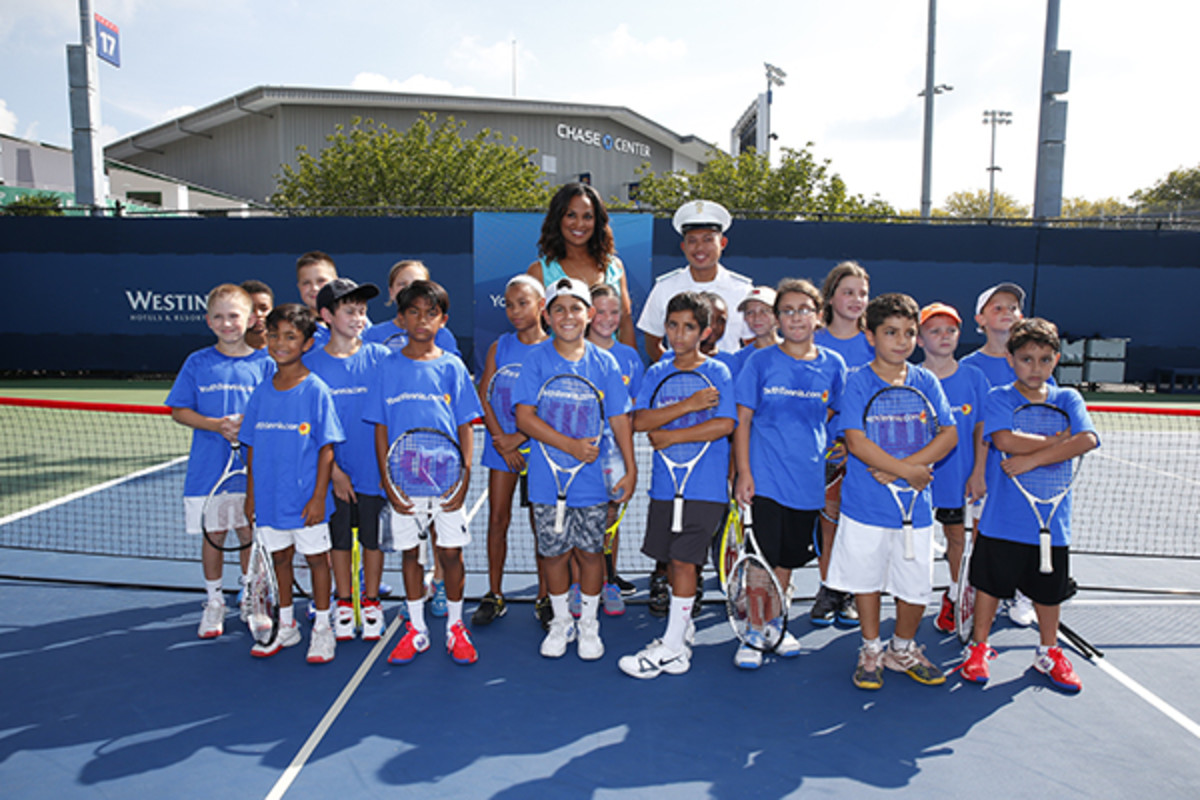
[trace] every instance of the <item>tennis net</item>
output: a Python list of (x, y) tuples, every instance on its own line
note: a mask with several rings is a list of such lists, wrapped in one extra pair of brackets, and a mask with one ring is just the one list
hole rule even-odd
[[(138, 558), (196, 561), (200, 553), (199, 537), (184, 533), (182, 490), (191, 431), (171, 421), (168, 408), (0, 398), (0, 547)], [(1200, 411), (1139, 407), (1091, 406), (1103, 446), (1085, 458), (1074, 501), (1073, 550), (1081, 553), (1200, 558)], [(487, 471), (475, 468), (465, 508), (471, 513), (472, 542), (464, 551), (468, 572), (486, 573)], [(639, 575), (649, 571), (652, 563), (639, 552), (648, 504), (644, 488), (631, 502), (623, 522), (618, 567), (624, 574)], [(535, 573), (534, 547), (526, 513), (515, 506), (509, 536), (508, 572)], [(634, 437), (642, 487), (649, 479), (652, 453), (644, 436)], [(483, 430), (477, 427), (475, 454), (482, 452)], [(399, 568), (399, 555), (389, 555), (389, 569)]]

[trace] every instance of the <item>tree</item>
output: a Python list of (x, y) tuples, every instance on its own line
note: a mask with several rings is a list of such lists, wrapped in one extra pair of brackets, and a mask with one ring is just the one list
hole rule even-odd
[(1105, 198), (1094, 202), (1081, 197), (1063, 198), (1061, 218), (1096, 219), (1118, 217), (1129, 215), (1134, 212), (1131, 208), (1114, 197)]
[(449, 117), (439, 125), (435, 114), (424, 112), (408, 130), (401, 132), (382, 123), (354, 118), (348, 129), (340, 125), (325, 139), (329, 144), (314, 157), (303, 145), (297, 148), (296, 165), (283, 164), (271, 202), (277, 207), (313, 209), (317, 213), (344, 214), (348, 208), (367, 213), (422, 213), (445, 213), (446, 209), (491, 208), (545, 209), (551, 192), (540, 169), (531, 161), (537, 150), (518, 146), (515, 136), (506, 142), (501, 134), (485, 128), (468, 139), (460, 134), (466, 124)]
[(869, 215), (882, 216), (894, 214), (894, 208), (876, 196), (868, 200), (861, 195), (851, 195), (840, 175), (830, 172), (828, 160), (818, 163), (809, 150), (810, 144), (804, 149), (783, 148), (780, 166), (772, 168), (767, 157), (752, 150), (743, 152), (735, 157), (719, 151), (709, 151), (707, 164), (697, 173), (679, 171), (657, 174), (650, 172), (648, 163), (635, 170), (639, 180), (637, 203), (668, 215), (689, 199), (702, 198), (720, 203), (733, 212), (772, 212), (790, 217), (829, 215)]
[[(979, 189), (972, 191), (958, 191), (949, 195), (943, 205), (942, 214), (933, 211), (933, 216), (946, 216), (954, 218), (987, 219), (989, 215), (989, 194), (987, 190)], [(1009, 194), (1002, 192), (994, 192), (994, 217), (1007, 219), (1026, 218), (1030, 217), (1030, 207), (1022, 204)]]
[(1192, 168), (1180, 168), (1172, 171), (1164, 178), (1158, 180), (1151, 188), (1135, 191), (1129, 198), (1136, 204), (1150, 210), (1171, 211), (1200, 208), (1200, 164)]
[(2, 210), (5, 215), (16, 216), (63, 216), (60, 200), (56, 195), (47, 193), (39, 193), (37, 194), (26, 194), (12, 200), (3, 206)]

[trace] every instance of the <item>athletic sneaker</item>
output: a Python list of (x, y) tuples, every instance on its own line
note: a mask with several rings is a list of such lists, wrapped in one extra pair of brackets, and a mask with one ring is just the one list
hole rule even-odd
[(691, 618), (694, 619), (699, 617), (702, 612), (702, 606), (704, 591), (702, 587), (698, 586), (691, 611)]
[(810, 621), (814, 626), (827, 627), (834, 623), (838, 611), (842, 604), (841, 593), (830, 589), (823, 584), (819, 588), (812, 608), (809, 613)]
[(735, 666), (741, 669), (751, 670), (761, 668), (763, 661), (763, 656), (762, 652), (743, 643), (739, 645), (735, 653), (734, 662)]
[(613, 578), (612, 583), (618, 587), (622, 596), (630, 596), (637, 592), (637, 587), (631, 582), (616, 574)]
[(785, 631), (781, 640), (776, 649), (777, 654), (784, 658), (793, 658), (798, 656), (801, 651), (801, 646), (798, 640), (789, 632)]
[(553, 609), (552, 604), (548, 596), (537, 599), (534, 606), (534, 615), (541, 625), (544, 631), (548, 632), (553, 618)]
[(645, 648), (634, 655), (627, 655), (620, 658), (617, 666), (626, 674), (636, 678), (645, 679), (653, 678), (664, 672), (673, 675), (685, 674), (690, 669), (690, 658), (687, 647), (677, 653), (671, 653), (659, 639), (655, 639)]
[(571, 583), (568, 594), (568, 607), (571, 615), (577, 620), (581, 614), (581, 605), (582, 601), (581, 588), (578, 583)]
[(956, 631), (955, 609), (948, 590), (942, 596), (940, 610), (933, 624), (936, 630), (947, 635)]
[(384, 616), (381, 604), (377, 601), (364, 600), (362, 606), (362, 619), (363, 623), (362, 636), (363, 641), (377, 641), (381, 638), (383, 627)]
[(393, 592), (393, 588), (391, 585), (381, 581), (379, 587), (379, 595), (382, 597), (390, 596)]
[(958, 671), (964, 680), (981, 684), (987, 683), (990, 676), (988, 662), (996, 657), (996, 652), (985, 642), (980, 643), (971, 643), (966, 649), (965, 659), (953, 671)]
[(306, 661), (311, 664), (328, 663), (334, 659), (336, 648), (336, 638), (331, 627), (314, 627), (311, 634), (310, 645)]
[(1008, 615), (1011, 621), (1015, 624), (1022, 627), (1028, 627), (1036, 621), (1036, 612), (1034, 608), (1032, 600), (1018, 591), (1008, 607)]
[(469, 633), (460, 620), (453, 625), (447, 635), (446, 644), (448, 653), (455, 662), (461, 664), (471, 664), (477, 661), (478, 656), (469, 634)]
[(396, 664), (406, 664), (411, 662), (417, 654), (426, 651), (430, 644), (427, 634), (418, 630), (409, 620), (406, 624), (406, 633), (390, 654), (388, 658), (389, 663)]
[(540, 646), (540, 653), (543, 657), (552, 658), (560, 658), (565, 654), (568, 644), (576, 640), (576, 624), (573, 618), (561, 619), (555, 618), (549, 624), (549, 631)]
[(603, 609), (605, 614), (611, 616), (623, 615), (625, 612), (625, 603), (620, 591), (619, 587), (612, 583), (605, 583), (602, 594), (603, 602)]
[(481, 600), (479, 605), (472, 615), (471, 620), (474, 627), (486, 626), (496, 619), (504, 616), (507, 612), (507, 606), (503, 596), (489, 591)]
[(924, 654), (924, 647), (913, 644), (904, 650), (897, 650), (891, 644), (884, 650), (882, 662), (885, 667), (894, 671), (906, 673), (917, 682), (927, 685), (942, 685), (945, 681), (945, 676), (938, 667), (931, 663)]
[(398, 606), (397, 613), (398, 618), (405, 620), (410, 619), (406, 598), (400, 601)]
[(668, 580), (666, 573), (655, 573), (651, 575), (649, 591), (649, 611), (654, 616), (662, 618), (668, 616), (670, 603)]
[(448, 613), (448, 601), (446, 596), (445, 583), (436, 579), (431, 582), (429, 610), (431, 615), (435, 617), (445, 617)]
[(1045, 675), (1054, 686), (1067, 692), (1074, 693), (1081, 690), (1081, 680), (1075, 672), (1073, 666), (1060, 647), (1052, 647), (1044, 654), (1036, 656), (1033, 665), (1035, 669)]
[(206, 639), (215, 638), (222, 635), (224, 618), (226, 613), (226, 607), (223, 601), (216, 600), (205, 603), (201, 621), (199, 625), (198, 634), (199, 638)]
[(245, 576), (239, 577), (239, 589), (237, 597), (237, 602), (239, 610), (239, 615), (240, 621), (244, 623), (248, 622), (251, 615), (245, 587)]
[(301, 636), (297, 623), (293, 622), (289, 627), (281, 625), (273, 642), (267, 645), (263, 645), (256, 643), (251, 647), (251, 656), (262, 658), (273, 656), (283, 648), (293, 646), (301, 642)]
[(600, 627), (598, 619), (584, 619), (577, 622), (578, 636), (577, 652), (580, 659), (588, 661), (600, 659), (604, 654), (604, 646), (600, 636)]
[(839, 627), (848, 628), (857, 628), (860, 624), (858, 611), (854, 594), (847, 592), (846, 593), (838, 592), (841, 597), (841, 602), (836, 612), (836, 622)]
[(352, 601), (339, 600), (335, 606), (334, 625), (335, 639), (340, 642), (354, 639), (355, 627), (354, 613)]
[(884, 648), (877, 649), (868, 647), (864, 644), (860, 647), (858, 660), (853, 679), (854, 685), (861, 689), (877, 690), (883, 686), (883, 658)]

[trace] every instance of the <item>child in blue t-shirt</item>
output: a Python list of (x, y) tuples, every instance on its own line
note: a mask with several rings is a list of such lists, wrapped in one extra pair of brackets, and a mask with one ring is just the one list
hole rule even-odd
[[(738, 406), (738, 426), (733, 439), (737, 477), (734, 495), (741, 505), (752, 505), (755, 534), (763, 556), (773, 568), (781, 586), (790, 591), (792, 570), (803, 566), (817, 556), (814, 545), (820, 512), (825, 503), (824, 472), (828, 422), (842, 392), (846, 373), (842, 356), (815, 343), (813, 333), (819, 328), (820, 293), (808, 280), (785, 279), (775, 291), (774, 313), (783, 342), (756, 352), (747, 359), (736, 380), (735, 394)], [(737, 667), (755, 669), (762, 665), (762, 652), (742, 644), (734, 655)], [(785, 658), (798, 656), (801, 645), (794, 636), (786, 632), (776, 651)]]
[[(842, 491), (841, 513), (827, 577), (831, 588), (854, 593), (861, 624), (862, 644), (853, 680), (860, 689), (880, 689), (884, 667), (903, 672), (924, 685), (944, 684), (945, 677), (913, 641), (932, 589), (933, 529), (929, 486), (933, 465), (951, 451), (957, 440), (954, 416), (937, 377), (923, 367), (906, 363), (916, 347), (920, 311), (911, 296), (886, 293), (869, 302), (866, 314), (866, 335), (876, 354), (868, 366), (849, 375), (838, 416), (839, 427), (850, 453)], [(923, 393), (933, 409), (939, 430), (931, 442), (915, 454), (898, 460), (866, 437), (863, 418), (874, 395), (892, 386), (909, 386)], [(886, 484), (899, 479), (920, 492), (912, 510), (913, 559), (904, 555), (903, 513)], [(886, 650), (880, 642), (881, 593), (885, 591), (897, 598), (894, 636)]]
[[(1060, 605), (1071, 593), (1069, 570), (1071, 498), (1069, 493), (1050, 520), (1052, 572), (1041, 573), (1038, 518), (1012, 478), (1043, 466), (1078, 458), (1099, 445), (1099, 439), (1082, 399), (1077, 391), (1048, 384), (1060, 357), (1061, 343), (1055, 325), (1037, 317), (1015, 323), (1008, 340), (1009, 362), (1017, 376), (1013, 383), (993, 389), (987, 396), (983, 418), (983, 436), (990, 444), (986, 471), (988, 495), (970, 563), (970, 580), (976, 591), (974, 640), (960, 669), (965, 680), (984, 684), (989, 678), (988, 661), (993, 654), (988, 645), (988, 635), (1000, 598), (1009, 597), (1018, 589), (1034, 602), (1040, 641), (1033, 666), (1059, 688), (1076, 693), (1082, 685), (1069, 660), (1057, 645)], [(1013, 411), (1030, 403), (1051, 405), (1067, 413), (1070, 423), (1067, 432), (1053, 437), (1013, 431)]]
[[(371, 284), (359, 285), (347, 278), (337, 278), (319, 289), (316, 307), (330, 332), (327, 345), (310, 349), (303, 359), (306, 366), (329, 386), (347, 441), (335, 445), (332, 479), (335, 506), (329, 522), (332, 544), (332, 563), (337, 601), (333, 623), (337, 641), (351, 640), (356, 633), (352, 599), (353, 581), (362, 580), (362, 639), (376, 642), (382, 635), (383, 613), (379, 598), (384, 556), (379, 546), (379, 516), (385, 505), (374, 448), (374, 426), (362, 420), (363, 400), (376, 368), (391, 352), (381, 344), (366, 344), (360, 338), (367, 321), (367, 301), (378, 295), (378, 288)], [(362, 575), (351, 575), (353, 538), (356, 527), (362, 555)]]
[(312, 348), (317, 319), (311, 310), (298, 304), (287, 304), (274, 308), (267, 318), (267, 349), (276, 366), (274, 377), (258, 386), (248, 401), (239, 439), (246, 448), (249, 473), (245, 515), (255, 523), (257, 535), (272, 555), (279, 584), (280, 626), (274, 642), (252, 646), (251, 655), (265, 658), (301, 641), (292, 606), (293, 552), (301, 552), (310, 566), (316, 614), (307, 659), (309, 663), (325, 663), (334, 659), (336, 643), (329, 616), (330, 579), (329, 566), (330, 538), (328, 520), (333, 507), (330, 491), (334, 444), (346, 440), (328, 386), (305, 366), (301, 357)]
[[(175, 421), (194, 429), (184, 487), (184, 505), (187, 534), (202, 534), (202, 510), (207, 497), (222, 474), (238, 435), (246, 404), (255, 387), (271, 374), (274, 366), (266, 353), (254, 350), (244, 341), (252, 313), (252, 299), (246, 291), (233, 284), (223, 284), (210, 291), (207, 300), (206, 322), (217, 338), (216, 344), (193, 353), (186, 359), (165, 401)], [(200, 638), (214, 638), (222, 635), (226, 607), (222, 587), (223, 553), (201, 536), (202, 564), (206, 594), (206, 601), (198, 632)], [(235, 532), (243, 544), (248, 544), (251, 536), (250, 524), (242, 519)], [(249, 559), (249, 549), (242, 548), (240, 555), (243, 582)]]
[[(422, 261), (407, 259), (394, 263), (388, 273), (388, 305), (395, 304), (397, 296), (415, 280), (431, 280), (431, 274), (428, 268)], [(403, 314), (398, 310), (394, 319), (375, 325), (369, 325), (362, 337), (364, 342), (385, 344), (392, 351), (400, 350), (408, 343), (408, 335), (403, 326)], [(440, 349), (461, 358), (456, 339), (449, 327), (443, 326), (436, 335), (435, 342)]]
[[(637, 475), (629, 416), (629, 398), (615, 357), (586, 341), (585, 332), (594, 315), (589, 288), (576, 279), (562, 278), (548, 286), (546, 316), (555, 337), (533, 348), (524, 363), (514, 396), (518, 428), (540, 444), (532, 448), (527, 460), (529, 494), (533, 506), (537, 547), (543, 558), (554, 619), (539, 651), (545, 658), (563, 657), (569, 643), (578, 639), (578, 654), (582, 660), (600, 659), (604, 651), (597, 615), (604, 577), (603, 540), (609, 500), (625, 503), (635, 490)], [(591, 382), (601, 394), (604, 415), (612, 429), (625, 466), (625, 475), (609, 493), (598, 461), (599, 439), (573, 439), (554, 429), (537, 415), (539, 389), (552, 377), (573, 373)], [(557, 484), (543, 448), (557, 448), (584, 463), (567, 490), (565, 522), (561, 531), (556, 532)], [(581, 563), (581, 601), (578, 628), (569, 609), (568, 594), (570, 583), (569, 562), (574, 552)]]
[[(416, 280), (398, 294), (396, 302), (408, 335), (408, 343), (381, 363), (365, 399), (363, 419), (375, 425), (375, 452), (381, 475), (388, 475), (387, 458), (391, 443), (413, 428), (430, 428), (443, 432), (459, 444), (464, 473), (458, 488), (432, 516), (437, 535), (433, 540), (435, 560), (442, 565), (447, 600), (446, 651), (457, 664), (472, 664), (479, 656), (462, 618), (465, 569), (461, 550), (471, 541), (463, 506), (469, 485), (473, 448), (472, 422), (483, 414), (478, 397), (463, 362), (436, 345), (436, 333), (446, 322), (449, 299), (444, 288), (432, 281)], [(398, 494), (388, 478), (382, 484), (392, 508), (391, 525), (394, 547), (403, 553), (403, 570), (409, 618), (404, 635), (388, 657), (391, 664), (407, 664), (430, 646), (425, 615), (425, 576), (418, 549), (422, 544), (421, 528), (410, 505)]]
[(732, 371), (735, 376), (739, 373), (748, 357), (759, 350), (775, 346), (781, 341), (774, 309), (776, 298), (776, 290), (765, 286), (754, 286), (738, 304), (737, 311), (742, 314), (747, 328), (754, 334), (754, 338), (734, 353), (735, 365)]
[[(646, 432), (655, 451), (682, 442), (711, 442), (684, 484), (682, 530), (672, 533), (675, 485), (662, 458), (654, 458), (646, 532), (641, 552), (661, 563), (668, 563), (671, 595), (666, 633), (636, 654), (620, 658), (618, 668), (636, 678), (652, 678), (661, 673), (682, 674), (690, 669), (690, 645), (694, 627), (692, 621), (694, 603), (699, 602), (698, 577), (714, 534), (726, 516), (728, 501), (729, 436), (737, 421), (731, 376), (726, 365), (701, 353), (700, 342), (710, 334), (711, 303), (699, 292), (682, 292), (668, 300), (665, 333), (672, 354), (650, 367), (637, 397), (633, 423), (636, 430)], [(658, 408), (651, 408), (656, 388), (667, 378), (679, 371), (699, 373), (713, 384), (683, 400)], [(690, 427), (665, 430), (661, 427), (688, 413), (714, 407), (714, 418)]]

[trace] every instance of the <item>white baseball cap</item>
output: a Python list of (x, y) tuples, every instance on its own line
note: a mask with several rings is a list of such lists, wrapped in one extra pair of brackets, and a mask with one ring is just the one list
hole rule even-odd
[(546, 291), (546, 306), (549, 307), (558, 296), (573, 296), (583, 301), (590, 308), (592, 304), (590, 290), (582, 281), (568, 277), (563, 277), (550, 285)]
[(750, 302), (755, 301), (763, 303), (773, 310), (776, 299), (776, 293), (774, 289), (764, 286), (756, 286), (751, 289), (737, 306), (737, 311), (744, 312), (746, 305)]
[(1025, 292), (1019, 285), (1009, 282), (1003, 282), (985, 290), (978, 295), (976, 306), (976, 315), (981, 314), (984, 308), (995, 293), (1003, 291), (1014, 295), (1018, 300), (1018, 305), (1023, 308), (1025, 300)]

